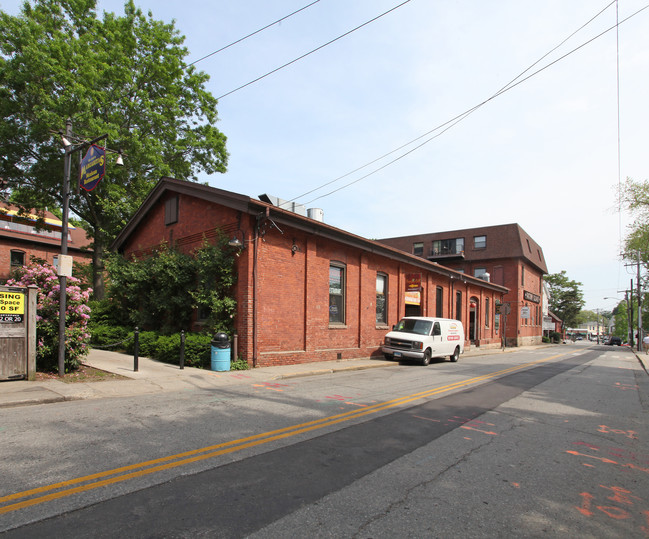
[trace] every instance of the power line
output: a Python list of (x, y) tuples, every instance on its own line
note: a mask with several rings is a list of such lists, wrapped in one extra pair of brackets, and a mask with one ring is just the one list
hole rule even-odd
[[(559, 48), (580, 31), (591, 23), (618, 0), (614, 0), (604, 8), (587, 22), (580, 27), (523, 71), (494, 94), (490, 99), (483, 102), (425, 133), (396, 148), (349, 172), (296, 197), (286, 202), (293, 202), (303, 197), (341, 180), (407, 147), (421, 139), (448, 125), (449, 127), (434, 137), (436, 138), (458, 123), (490, 100), (507, 90), (513, 83), (548, 56), (553, 52)], [(389, 165), (412, 152), (409, 152), (389, 163)], [(386, 167), (381, 167), (374, 172), (377, 172)], [(306, 204), (308, 204), (318, 199), (314, 199)]]
[(315, 0), (309, 4), (277, 20), (245, 36), (236, 40), (229, 44), (220, 48), (215, 51), (204, 56), (188, 64), (186, 67), (189, 67), (195, 64), (221, 52), (275, 25), (306, 9), (319, 2), (321, 0)]
[[(235, 45), (277, 24), (318, 3), (321, 0), (314, 0), (313, 2), (263, 27), (245, 36), (234, 41), (229, 44), (190, 63), (183, 67), (183, 71), (192, 66)], [(76, 119), (80, 118), (90, 113), (86, 111), (77, 113), (74, 117)], [(113, 102), (126, 96), (129, 93), (125, 92), (116, 98)]]
[(410, 2), (412, 0), (406, 0), (398, 5), (356, 27), (308, 52), (276, 68), (269, 72), (220, 96), (217, 99), (217, 101), (259, 81), (293, 64), (318, 51), (358, 30), (362, 28)]
[[(362, 169), (408, 146), (418, 140), (445, 127), (441, 132), (423, 142), (410, 150), (363, 176), (336, 189), (312, 199), (304, 204), (308, 205), (315, 201), (335, 193), (345, 188), (355, 184), (384, 169), (407, 156), (444, 133), (478, 109), (504, 93), (514, 88), (576, 52), (629, 20), (648, 8), (649, 4), (641, 8), (621, 21), (617, 20), (615, 24), (562, 56), (520, 80), (519, 78), (550, 53), (548, 53), (529, 67), (511, 82), (493, 95), (485, 100), (426, 133), (394, 150), (336, 179), (322, 185), (291, 200), (291, 202), (325, 187)], [(588, 24), (614, 3), (610, 4), (583, 26)], [(552, 50), (555, 50), (561, 45), (559, 45)]]

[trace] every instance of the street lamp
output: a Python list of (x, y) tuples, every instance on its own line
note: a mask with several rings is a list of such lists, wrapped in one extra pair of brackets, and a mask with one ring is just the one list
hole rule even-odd
[[(78, 144), (73, 144), (72, 119), (67, 119), (65, 134), (61, 134), (61, 141), (64, 147), (64, 177), (62, 193), (63, 202), (62, 207), (61, 256), (59, 257), (58, 270), (60, 284), (59, 335), (58, 362), (58, 376), (63, 377), (65, 373), (65, 341), (67, 297), (67, 276), (71, 274), (71, 270), (63, 269), (64, 262), (67, 258), (68, 248), (68, 224), (70, 189), (71, 156), (73, 152), (81, 150), (107, 138), (108, 134), (102, 135), (90, 141), (82, 141)], [(120, 149), (117, 164), (123, 165), (122, 154)]]

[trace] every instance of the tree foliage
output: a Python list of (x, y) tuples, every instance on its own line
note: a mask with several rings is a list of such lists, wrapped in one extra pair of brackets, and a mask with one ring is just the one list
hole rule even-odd
[[(227, 163), (226, 138), (217, 128), (217, 100), (204, 88), (209, 76), (184, 62), (188, 52), (183, 45), (184, 39), (173, 25), (154, 20), (150, 11), (146, 16), (129, 0), (125, 2), (124, 16), (104, 12), (102, 18), (97, 15), (96, 0), (35, 0), (24, 4), (18, 17), (0, 12), (0, 106), (2, 113), (0, 128), (0, 174), (11, 193), (11, 200), (28, 208), (58, 210), (62, 201), (63, 152), (57, 132), (64, 129), (68, 118), (72, 119), (76, 140), (90, 140), (107, 133), (107, 146), (125, 153), (125, 167), (115, 167), (115, 154), (108, 154), (106, 176), (92, 192), (73, 192), (69, 207), (92, 237), (95, 292), (101, 297), (103, 292), (102, 276), (104, 252), (160, 177), (171, 176), (179, 179), (196, 180), (199, 172), (224, 172)], [(79, 156), (75, 154), (72, 171), (76, 170)]]
[(232, 296), (232, 287), (235, 282), (234, 260), (231, 249), (227, 247), (227, 239), (222, 238), (216, 246), (207, 243), (190, 254), (183, 254), (164, 245), (148, 258), (127, 260), (117, 253), (111, 257), (108, 265), (110, 282), (107, 300), (110, 304), (110, 310), (123, 320), (123, 324), (137, 326), (144, 329), (160, 331), (167, 334), (182, 330), (188, 330), (195, 309), (201, 313), (207, 329), (211, 331), (231, 331), (237, 304)]
[(563, 321), (564, 327), (572, 327), (577, 325), (578, 321), (578, 316), (584, 304), (583, 294), (580, 288), (582, 283), (569, 279), (564, 269), (559, 273), (551, 274), (544, 276), (550, 290), (549, 309)]
[(626, 181), (622, 186), (618, 194), (620, 202), (633, 217), (633, 222), (629, 227), (629, 231), (626, 237), (624, 246), (626, 257), (637, 260), (638, 254), (641, 262), (647, 267), (649, 267), (649, 182), (645, 181), (636, 181), (628, 177)]

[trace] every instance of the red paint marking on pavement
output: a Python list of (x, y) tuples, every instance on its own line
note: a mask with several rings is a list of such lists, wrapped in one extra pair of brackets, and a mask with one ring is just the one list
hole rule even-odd
[(637, 433), (636, 431), (630, 430), (613, 429), (605, 425), (600, 425), (598, 429), (599, 432), (606, 433), (621, 434), (630, 439), (637, 439), (636, 435)]
[(631, 463), (623, 464), (611, 459), (584, 454), (574, 451), (565, 451), (569, 454), (598, 460), (604, 463), (615, 464), (627, 468), (644, 472), (649, 474), (649, 468), (644, 468)]
[(464, 429), (471, 430), (479, 432), (490, 435), (498, 435), (498, 433), (490, 431), (487, 431), (475, 428), (470, 426), (464, 425), (463, 424), (460, 428)]
[(591, 493), (583, 492), (579, 494), (582, 498), (582, 506), (576, 508), (582, 515), (587, 516), (592, 516), (594, 512), (590, 511), (591, 503), (594, 497)]
[(515, 482), (513, 482), (510, 484), (516, 488), (520, 488), (520, 484)]
[(621, 487), (607, 487), (601, 484), (600, 487), (611, 491), (615, 493), (607, 498), (610, 500), (628, 505), (634, 505), (633, 501), (631, 501), (631, 497), (636, 500), (640, 500), (642, 499), (631, 494), (631, 491), (625, 489)]
[(600, 448), (591, 444), (581, 441), (577, 442), (573, 442), (572, 446), (573, 445), (582, 445), (587, 447), (596, 451), (599, 451)]

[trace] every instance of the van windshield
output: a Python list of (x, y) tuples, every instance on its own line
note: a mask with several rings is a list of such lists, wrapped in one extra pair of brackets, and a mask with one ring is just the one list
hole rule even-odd
[(418, 334), (421, 335), (429, 335), (432, 327), (432, 322), (427, 320), (406, 319), (402, 319), (396, 326), (395, 331)]

